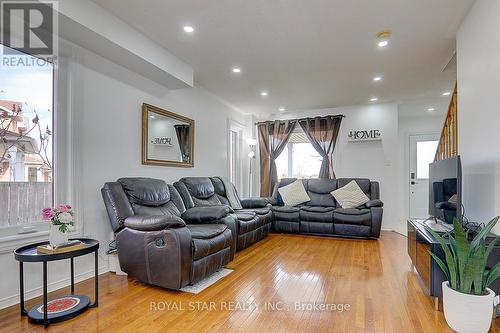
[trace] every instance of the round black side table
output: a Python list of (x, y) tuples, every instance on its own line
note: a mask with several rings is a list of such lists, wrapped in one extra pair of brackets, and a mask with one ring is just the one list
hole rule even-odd
[[(87, 247), (73, 251), (55, 254), (43, 254), (37, 252), (37, 246), (48, 244), (48, 241), (32, 244), (19, 248), (14, 252), (15, 258), (19, 263), (20, 287), (20, 310), (21, 316), (28, 316), (30, 322), (38, 324), (43, 324), (46, 329), (49, 324), (66, 320), (75, 317), (90, 308), (98, 307), (98, 255), (99, 243), (97, 240), (82, 238), (76, 238), (84, 243)], [(61, 297), (50, 301), (51, 303), (58, 300), (70, 301), (72, 307), (67, 310), (48, 312), (47, 279), (47, 262), (52, 261), (65, 260), (63, 259), (70, 259), (71, 280), (71, 295)], [(94, 277), (95, 283), (95, 290), (94, 301), (91, 305), (89, 296), (77, 295), (74, 292), (74, 258), (92, 253), (94, 251), (95, 259), (95, 273)], [(26, 311), (24, 304), (24, 279), (23, 264), (26, 262), (43, 262), (43, 303), (35, 306), (30, 311)]]

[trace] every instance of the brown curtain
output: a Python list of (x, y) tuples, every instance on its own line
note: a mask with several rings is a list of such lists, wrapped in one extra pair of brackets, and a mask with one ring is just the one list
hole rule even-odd
[(277, 171), (275, 161), (285, 147), (298, 121), (294, 120), (290, 121), (286, 120), (282, 121), (267, 122), (258, 124), (258, 129), (260, 153), (260, 163), (261, 187), (260, 196), (270, 196), (273, 189), (277, 181)]
[(343, 117), (341, 115), (337, 116), (332, 116), (309, 118), (299, 120), (299, 124), (316, 150), (323, 158), (319, 174), (319, 178), (330, 179), (335, 179), (335, 174), (333, 168), (333, 155), (341, 123)]
[(180, 147), (182, 162), (190, 162), (190, 125), (174, 125), (174, 126)]

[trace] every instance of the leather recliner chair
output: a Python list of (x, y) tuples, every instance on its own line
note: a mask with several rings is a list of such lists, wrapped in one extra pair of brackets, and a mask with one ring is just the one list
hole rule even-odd
[(180, 196), (176, 189), (162, 180), (147, 178), (122, 178), (115, 182), (106, 183), (101, 191), (112, 227), (115, 233), (121, 269), (141, 282), (147, 283), (170, 289), (178, 289), (197, 282), (217, 271), (230, 262), (235, 252), (232, 232), (235, 228), (234, 218), (229, 215), (228, 207), (213, 207), (186, 209)]
[[(237, 198), (240, 202), (242, 209), (237, 209), (231, 208), (237, 221), (236, 244), (237, 250), (241, 250), (266, 237), (270, 233), (272, 218), (272, 213), (268, 201), (264, 198), (255, 198), (243, 199)], [(178, 190), (187, 208), (213, 206), (219, 206), (230, 207), (224, 183), (219, 177), (185, 177), (174, 183), (174, 187)]]

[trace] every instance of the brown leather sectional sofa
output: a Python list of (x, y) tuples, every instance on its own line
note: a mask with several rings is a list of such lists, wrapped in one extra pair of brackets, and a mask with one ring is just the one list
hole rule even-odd
[[(234, 258), (235, 253), (266, 237), (272, 229), (277, 232), (289, 232), (322, 235), (378, 238), (382, 219), (382, 203), (379, 199), (378, 183), (365, 179), (355, 179), (359, 186), (371, 200), (362, 207), (346, 210), (338, 206), (330, 192), (348, 183), (351, 179), (325, 180), (304, 180), (304, 186), (312, 200), (297, 207), (284, 206), (277, 189), (290, 183), (296, 179), (285, 179), (276, 185), (272, 197), (240, 199), (234, 196), (229, 199), (226, 186), (234, 186), (217, 177), (186, 177), (171, 185), (166, 184), (163, 180), (147, 178), (122, 178), (105, 184), (101, 190), (112, 228), (115, 232), (121, 269), (139, 281), (171, 289), (178, 289), (195, 283), (221, 269)], [(236, 193), (233, 187), (230, 193)]]

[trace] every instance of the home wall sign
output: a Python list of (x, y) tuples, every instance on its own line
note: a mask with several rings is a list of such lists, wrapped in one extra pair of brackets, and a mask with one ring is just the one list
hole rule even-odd
[(366, 130), (350, 130), (348, 136), (348, 141), (351, 142), (376, 141), (378, 141), (382, 140), (382, 137), (381, 130), (375, 129), (368, 129)]
[(158, 145), (171, 147), (173, 146), (171, 137), (156, 137), (151, 140), (151, 144), (154, 145)]

